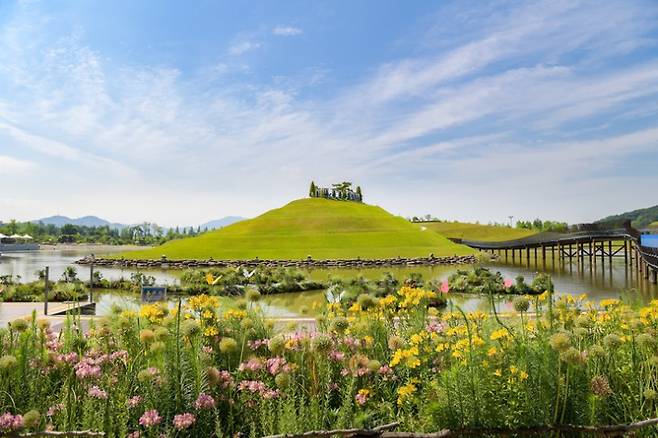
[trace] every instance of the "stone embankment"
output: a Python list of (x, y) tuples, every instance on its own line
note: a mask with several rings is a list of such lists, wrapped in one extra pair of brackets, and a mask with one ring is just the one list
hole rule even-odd
[(191, 259), (177, 260), (170, 260), (163, 256), (160, 260), (150, 260), (114, 259), (87, 257), (77, 261), (76, 264), (87, 265), (92, 264), (96, 266), (150, 269), (160, 269), (164, 268), (179, 269), (201, 268), (260, 267), (326, 268), (368, 268), (391, 267), (471, 264), (476, 262), (476, 257), (472, 255), (462, 256), (437, 257), (430, 255), (429, 257), (413, 258), (365, 259), (351, 259), (317, 260), (310, 258), (299, 260), (270, 260), (262, 259), (240, 260), (216, 260), (212, 259), (200, 260)]

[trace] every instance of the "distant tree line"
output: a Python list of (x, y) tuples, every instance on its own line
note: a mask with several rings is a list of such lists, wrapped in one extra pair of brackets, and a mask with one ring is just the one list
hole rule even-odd
[(352, 182), (344, 182), (332, 184), (332, 187), (328, 188), (318, 187), (312, 180), (309, 190), (309, 196), (313, 197), (340, 200), (343, 200), (359, 202), (363, 202), (363, 196), (361, 187), (357, 186), (355, 190), (352, 189)]
[(540, 219), (536, 219), (532, 221), (523, 221), (521, 220), (516, 222), (516, 228), (534, 230), (548, 232), (565, 232), (569, 231), (569, 226), (566, 222), (562, 222), (547, 220), (543, 221)]
[(209, 230), (198, 227), (178, 227), (166, 229), (154, 223), (145, 222), (141, 224), (119, 228), (107, 226), (87, 226), (68, 224), (61, 226), (50, 224), (26, 222), (19, 222), (14, 219), (6, 223), (0, 223), (0, 233), (9, 236), (16, 234), (25, 235), (30, 235), (36, 243), (48, 244), (63, 243), (92, 243), (116, 245), (125, 244), (148, 245), (157, 245), (173, 239), (196, 236)]
[[(520, 220), (516, 222), (515, 227), (518, 229), (524, 229), (540, 231), (561, 232), (565, 232), (569, 231), (569, 225), (565, 222), (554, 221), (548, 220), (544, 221), (540, 219), (531, 220), (526, 221)], [(418, 223), (427, 222), (444, 222), (442, 223), (459, 222), (457, 221), (442, 220), (429, 214), (422, 216), (415, 216), (406, 219), (412, 222)], [(490, 222), (486, 225), (511, 228), (510, 224), (494, 222)], [(480, 224), (480, 222), (476, 220), (475, 224)]]

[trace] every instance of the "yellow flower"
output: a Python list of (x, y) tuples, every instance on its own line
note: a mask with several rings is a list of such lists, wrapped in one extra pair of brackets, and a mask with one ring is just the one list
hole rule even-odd
[(212, 326), (211, 327), (207, 327), (204, 331), (204, 336), (208, 337), (212, 337), (217, 335), (218, 333), (218, 331), (216, 327)]
[(413, 288), (404, 286), (397, 292), (403, 299), (399, 304), (400, 308), (405, 309), (413, 306), (417, 306), (424, 300), (436, 298), (437, 294), (431, 291), (427, 291), (419, 288)]
[(493, 374), (498, 377), (501, 377), (502, 375), (502, 370), (500, 369), (496, 369)]
[(194, 311), (201, 311), (207, 309), (214, 309), (219, 307), (220, 303), (218, 298), (214, 296), (210, 296), (205, 294), (200, 295), (191, 297), (187, 302), (185, 306), (188, 309)]
[(152, 323), (158, 323), (163, 319), (166, 314), (166, 308), (159, 304), (148, 304), (141, 307), (139, 314), (142, 317), (148, 320)]
[(497, 349), (495, 347), (491, 347), (487, 352), (487, 356), (490, 357), (494, 356), (497, 352)]
[(414, 381), (411, 382), (399, 388), (397, 392), (398, 395), (397, 404), (401, 405), (414, 394), (417, 389)]
[(472, 312), (467, 315), (469, 320), (476, 321), (481, 321), (485, 320), (487, 316), (484, 312), (480, 311), (476, 311)]
[(363, 339), (366, 346), (372, 346), (374, 342), (374, 338), (372, 336), (366, 335)]
[(497, 340), (509, 337), (509, 333), (506, 329), (502, 328), (492, 332), (490, 336), (490, 339), (494, 341)]
[(383, 308), (391, 306), (397, 302), (397, 298), (393, 295), (386, 295), (388, 296), (382, 298), (378, 301), (378, 305)]
[(519, 378), (522, 382), (523, 381), (527, 380), (528, 376), (528, 373), (524, 371), (521, 371), (519, 374)]
[(420, 365), (420, 361), (418, 358), (419, 354), (419, 350), (417, 346), (414, 346), (408, 349), (399, 349), (395, 351), (392, 359), (389, 366), (394, 367), (402, 363), (408, 367), (413, 369)]
[(370, 391), (369, 389), (363, 388), (358, 391), (358, 394), (365, 397), (369, 396), (371, 392)]
[(604, 299), (599, 302), (600, 306), (600, 307), (605, 308), (612, 307), (616, 306), (620, 304), (620, 300), (616, 299)]
[(510, 371), (512, 374), (516, 374), (518, 372), (518, 368), (516, 366), (512, 365), (511, 367), (510, 365)]
[(240, 320), (246, 317), (247, 316), (247, 312), (242, 310), (238, 310), (228, 309), (223, 315), (224, 319), (235, 319)]

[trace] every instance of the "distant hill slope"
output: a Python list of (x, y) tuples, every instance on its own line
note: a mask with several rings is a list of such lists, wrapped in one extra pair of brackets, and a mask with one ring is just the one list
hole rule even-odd
[(60, 227), (67, 224), (92, 227), (105, 226), (109, 226), (115, 228), (123, 228), (125, 225), (110, 222), (101, 218), (94, 216), (86, 216), (79, 218), (71, 218), (66, 216), (56, 215), (32, 221), (33, 223), (37, 223), (41, 222), (48, 225), (54, 225)]
[(418, 224), (449, 238), (455, 238), (471, 240), (496, 242), (497, 241), (505, 241), (523, 238), (538, 233), (534, 230), (520, 229), (508, 227), (456, 222), (427, 222)]
[(355, 258), (359, 257), (368, 259), (397, 257), (426, 256), (433, 252), (436, 256), (473, 254), (474, 250), (462, 245), (458, 245), (435, 233), (423, 230), (403, 218), (392, 215), (379, 207), (353, 202), (337, 201), (313, 198), (296, 200), (280, 208), (271, 210), (256, 218), (242, 221), (226, 227), (197, 237), (172, 241), (159, 247), (121, 254), (127, 258), (157, 259), (164, 255), (171, 259), (183, 259), (187, 258), (206, 259), (212, 257), (216, 259), (301, 259), (310, 256), (317, 259)]
[(658, 222), (658, 205), (623, 213), (618, 215), (609, 216), (596, 222), (599, 223), (606, 224), (612, 226), (621, 226), (625, 220), (631, 220), (632, 227), (641, 228), (650, 227), (654, 222)]
[(243, 220), (245, 219), (244, 217), (234, 216), (228, 216), (223, 218), (210, 221), (200, 225), (201, 229), (203, 230), (207, 228), (208, 230), (212, 230), (224, 227)]

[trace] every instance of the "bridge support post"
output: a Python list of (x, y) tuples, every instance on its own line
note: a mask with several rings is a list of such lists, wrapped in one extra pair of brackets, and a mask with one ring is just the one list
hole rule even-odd
[(589, 258), (590, 266), (592, 265), (593, 253), (592, 243), (593, 243), (591, 239), (590, 238), (589, 245), (588, 254)]
[(657, 284), (658, 282), (658, 271), (656, 270), (652, 270), (651, 281), (653, 284)]
[(612, 263), (613, 253), (612, 249), (613, 249), (612, 245), (612, 241), (611, 239), (608, 243), (608, 255), (610, 263)]
[(625, 240), (623, 241), (624, 259), (625, 265), (628, 265), (628, 244), (627, 240)]
[(592, 259), (594, 267), (598, 266), (597, 265), (597, 253), (598, 251), (596, 241), (592, 241), (593, 245)]

